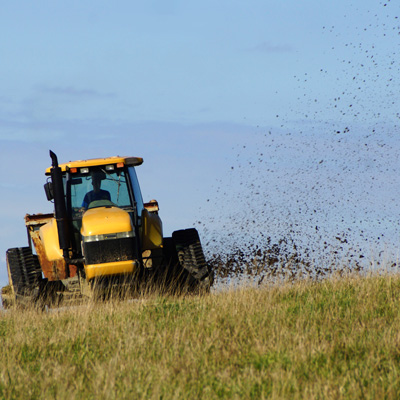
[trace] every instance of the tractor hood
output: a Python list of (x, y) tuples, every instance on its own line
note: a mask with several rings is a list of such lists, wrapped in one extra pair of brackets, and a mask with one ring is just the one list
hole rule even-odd
[(86, 238), (102, 235), (109, 235), (134, 232), (130, 216), (127, 212), (117, 207), (109, 206), (105, 207), (100, 207), (87, 210), (83, 215), (81, 233), (83, 240), (88, 239)]

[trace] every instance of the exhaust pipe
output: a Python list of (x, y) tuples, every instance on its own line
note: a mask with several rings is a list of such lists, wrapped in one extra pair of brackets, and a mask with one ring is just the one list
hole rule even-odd
[(67, 212), (66, 207), (64, 190), (62, 176), (62, 171), (58, 164), (58, 160), (56, 154), (50, 150), (50, 156), (52, 160), (51, 177), (54, 199), (55, 213), (55, 217), (57, 224), (58, 233), (59, 239), (59, 245), (63, 252), (63, 256), (66, 261), (69, 257), (68, 250), (70, 247), (70, 243), (69, 228)]

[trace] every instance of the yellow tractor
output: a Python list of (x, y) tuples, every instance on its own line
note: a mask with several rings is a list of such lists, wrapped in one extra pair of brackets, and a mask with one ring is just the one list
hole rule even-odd
[(158, 213), (158, 203), (154, 200), (144, 204), (135, 168), (143, 163), (143, 159), (136, 157), (113, 157), (70, 162), (58, 165), (57, 155), (50, 151), (52, 166), (46, 170), (47, 182), (44, 186), (47, 199), (54, 203), (54, 214), (25, 215), (29, 246), (25, 247), (11, 248), (6, 254), (9, 284), (1, 290), (4, 307), (16, 304), (59, 304), (61, 300), (90, 297), (95, 294), (103, 296), (115, 290), (126, 293), (137, 292), (152, 285), (169, 290), (209, 291), (213, 283), (213, 272), (205, 260), (198, 233), (195, 228), (176, 231), (168, 238), (163, 237), (162, 223)]

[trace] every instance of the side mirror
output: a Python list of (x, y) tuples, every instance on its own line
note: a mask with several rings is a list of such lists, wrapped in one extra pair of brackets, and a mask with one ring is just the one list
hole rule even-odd
[(150, 213), (154, 213), (158, 214), (159, 208), (158, 202), (155, 200), (151, 200), (150, 202), (146, 203), (144, 203), (144, 208), (148, 210)]
[(54, 195), (52, 182), (47, 182), (44, 186), (44, 188), (46, 195), (48, 201), (52, 201), (54, 199)]

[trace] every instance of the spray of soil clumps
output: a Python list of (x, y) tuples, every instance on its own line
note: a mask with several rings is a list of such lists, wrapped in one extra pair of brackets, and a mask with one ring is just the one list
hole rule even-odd
[[(400, 28), (397, 13), (399, 8), (389, 2), (377, 4), (374, 10), (351, 10), (371, 16), (371, 25), (355, 27), (351, 37), (343, 37), (341, 27), (322, 28), (328, 42), (333, 39), (336, 45), (329, 49), (337, 58), (336, 63), (328, 68), (321, 66), (316, 73), (308, 72), (306, 80), (295, 77), (297, 88), (305, 95), (296, 99), (289, 109), (276, 116), (278, 124), (255, 128), (242, 142), (234, 145), (231, 154), (225, 156), (229, 165), (215, 186), (203, 211), (205, 217), (196, 224), (204, 237), (209, 259), (220, 279), (236, 279), (242, 276), (252, 276), (259, 283), (268, 278), (281, 276), (293, 279), (304, 277), (318, 278), (353, 271), (367, 271), (383, 265), (390, 270), (397, 270), (400, 206), (398, 201), (399, 195), (398, 170), (400, 166), (399, 115), (395, 102), (400, 89), (400, 67), (392, 43), (398, 43)], [(378, 36), (391, 45), (377, 48), (372, 42)], [(316, 91), (316, 87), (329, 88), (320, 96)]]

